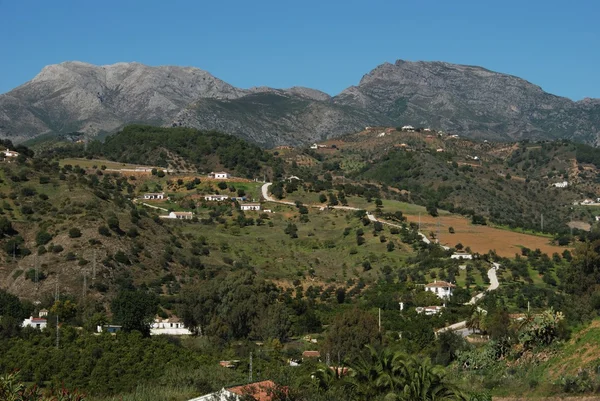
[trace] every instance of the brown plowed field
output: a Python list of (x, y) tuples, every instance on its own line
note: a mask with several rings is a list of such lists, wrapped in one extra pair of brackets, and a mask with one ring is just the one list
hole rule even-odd
[[(421, 232), (429, 236), (430, 231), (437, 234), (439, 220), (439, 229), (440, 243), (452, 247), (458, 243), (469, 246), (473, 252), (486, 253), (490, 250), (495, 250), (499, 256), (510, 257), (521, 253), (521, 247), (526, 247), (533, 250), (538, 249), (551, 256), (554, 252), (560, 253), (569, 248), (551, 245), (549, 238), (515, 232), (486, 226), (472, 225), (468, 219), (457, 216), (441, 216), (437, 218), (427, 215), (421, 215)], [(413, 215), (407, 215), (408, 220), (412, 222), (418, 222), (420, 217)], [(454, 235), (448, 232), (448, 227), (453, 227), (455, 231)]]

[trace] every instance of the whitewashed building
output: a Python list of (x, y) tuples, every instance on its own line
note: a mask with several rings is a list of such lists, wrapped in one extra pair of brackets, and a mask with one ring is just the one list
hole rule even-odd
[(443, 306), (428, 306), (426, 307), (416, 307), (415, 310), (418, 314), (423, 314), (428, 316), (440, 314), (442, 312)]
[(568, 182), (566, 181), (562, 181), (564, 182), (553, 183), (552, 186), (558, 188), (564, 188), (568, 187)]
[(247, 204), (242, 204), (240, 205), (240, 209), (243, 211), (260, 211), (261, 209), (261, 204), (259, 203), (245, 203)]
[(415, 128), (413, 126), (409, 125), (406, 125), (402, 127), (402, 131), (406, 131), (410, 132), (414, 131)]
[(453, 290), (456, 286), (454, 284), (443, 281), (438, 281), (436, 280), (432, 283), (430, 283), (425, 286), (425, 290), (432, 292), (440, 298), (445, 299), (452, 297)]
[(210, 177), (208, 178), (219, 179), (228, 179), (231, 177), (229, 173), (225, 172), (211, 172), (208, 176)]
[(12, 151), (7, 148), (6, 150), (1, 153), (3, 153), (5, 158), (11, 158), (18, 157), (19, 155), (19, 153), (15, 151)]
[(143, 198), (146, 200), (164, 200), (165, 198), (165, 194), (161, 192), (162, 193), (147, 193), (143, 195)]
[(194, 217), (192, 212), (176, 212), (172, 211), (166, 216), (160, 216), (163, 218), (175, 219), (186, 220), (190, 220)]
[(455, 259), (460, 260), (467, 259), (471, 260), (473, 259), (473, 255), (465, 252), (456, 252), (451, 255), (451, 259)]
[(204, 198), (207, 201), (216, 201), (220, 202), (221, 201), (226, 201), (229, 197), (226, 195), (215, 194), (211, 195), (205, 195)]
[(192, 335), (191, 331), (184, 326), (183, 322), (181, 322), (179, 318), (173, 317), (166, 319), (161, 319), (157, 317), (152, 324), (150, 330), (151, 335)]
[[(46, 319), (40, 316), (42, 316), (42, 311), (40, 311), (39, 317), (31, 317), (27, 319), (23, 320), (22, 327), (31, 327), (36, 329), (43, 330), (47, 327), (47, 319)], [(46, 313), (44, 316), (47, 316), (47, 310)]]

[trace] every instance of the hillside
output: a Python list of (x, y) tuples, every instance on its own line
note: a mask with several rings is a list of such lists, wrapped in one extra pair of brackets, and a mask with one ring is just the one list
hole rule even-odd
[(437, 62), (411, 62), (399, 60), (395, 64), (385, 63), (365, 75), (357, 86), (350, 87), (334, 97), (314, 89), (295, 87), (286, 90), (261, 87), (246, 89), (237, 88), (197, 68), (169, 66), (151, 67), (136, 63), (122, 63), (100, 66), (77, 62), (67, 62), (46, 67), (30, 81), (0, 96), (0, 136), (20, 142), (45, 134), (65, 134), (80, 130), (90, 137), (114, 133), (129, 124), (138, 123), (166, 126), (184, 126), (207, 130), (215, 129), (242, 137), (262, 146), (299, 145), (354, 132), (366, 126), (409, 124), (453, 132), (468, 137), (495, 140), (548, 139), (565, 138), (596, 145), (600, 128), (600, 102), (594, 98), (576, 102), (546, 93), (540, 88), (519, 78), (476, 67)]
[[(403, 132), (393, 128), (377, 127), (359, 133), (324, 142), (316, 149), (281, 150), (281, 155), (291, 166), (290, 171), (312, 184), (314, 191), (315, 174), (331, 176), (333, 187), (341, 191), (352, 192), (351, 185), (369, 183), (378, 188), (374, 196), (420, 204), (431, 210), (441, 209), (471, 217), (480, 216), (492, 223), (514, 229), (518, 227), (554, 233), (568, 232), (567, 222), (574, 221), (594, 222), (597, 208), (573, 205), (586, 199), (596, 199), (600, 189), (597, 181), (598, 171), (597, 151), (593, 148), (564, 141), (539, 143), (522, 142), (508, 143), (477, 142), (434, 131)], [(567, 188), (558, 188), (553, 185), (567, 181)]]

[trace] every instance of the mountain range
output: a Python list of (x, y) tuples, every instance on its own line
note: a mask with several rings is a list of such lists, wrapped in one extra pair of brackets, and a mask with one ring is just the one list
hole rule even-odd
[(594, 145), (600, 144), (600, 99), (585, 99), (577, 102), (544, 92), (541, 88), (517, 77), (495, 72), (479, 67), (437, 62), (413, 62), (398, 60), (394, 64), (384, 63), (365, 75), (356, 86), (351, 86), (334, 97), (315, 89), (296, 87), (285, 89), (258, 87), (247, 89), (237, 88), (198, 68), (169, 66), (152, 67), (137, 63), (122, 63), (100, 66), (79, 62), (66, 62), (46, 67), (30, 81), (0, 96), (0, 137), (22, 142), (44, 134), (63, 134), (77, 131), (86, 133), (90, 137), (107, 135), (132, 122), (166, 126), (187, 126), (202, 129), (214, 129), (239, 136), (266, 147), (288, 144), (298, 145), (355, 132), (367, 126), (395, 126), (407, 124), (452, 132), (472, 138), (502, 141), (528, 139), (548, 139), (565, 138)]

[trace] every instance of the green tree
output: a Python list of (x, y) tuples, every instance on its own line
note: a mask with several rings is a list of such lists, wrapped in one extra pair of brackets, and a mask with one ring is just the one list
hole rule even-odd
[(328, 328), (324, 344), (324, 348), (334, 356), (339, 356), (343, 359), (347, 356), (354, 355), (358, 355), (365, 346), (374, 344), (379, 337), (378, 327), (378, 323), (375, 316), (361, 309), (355, 308), (347, 311), (337, 316)]
[(123, 330), (127, 332), (135, 330), (139, 331), (145, 336), (149, 336), (150, 332), (150, 325), (156, 313), (158, 304), (158, 300), (156, 296), (150, 293), (145, 292), (141, 290), (121, 290), (111, 303), (111, 310), (116, 323), (122, 325)]
[(69, 237), (72, 238), (77, 238), (81, 237), (81, 230), (75, 227), (74, 227), (69, 230)]

